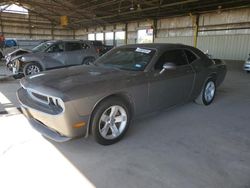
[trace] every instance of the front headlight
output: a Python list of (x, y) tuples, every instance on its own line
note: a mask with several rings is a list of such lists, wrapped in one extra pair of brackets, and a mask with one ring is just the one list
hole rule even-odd
[(48, 97), (49, 99), (49, 105), (59, 108), (62, 110), (64, 109), (64, 103), (60, 98), (54, 97)]
[(25, 58), (23, 57), (20, 58), (21, 61), (25, 61)]
[(20, 66), (20, 62), (17, 58), (15, 61), (14, 59), (14, 65), (13, 63), (12, 67), (15, 67), (17, 71), (18, 69), (19, 71)]

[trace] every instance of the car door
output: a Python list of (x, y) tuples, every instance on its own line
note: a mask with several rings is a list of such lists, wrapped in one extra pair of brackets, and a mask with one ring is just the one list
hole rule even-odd
[(53, 44), (44, 52), (42, 52), (43, 54), (43, 61), (47, 69), (58, 67), (60, 67), (65, 66), (65, 62), (64, 47), (64, 43), (62, 42), (57, 42)]
[[(191, 66), (188, 62), (185, 54), (182, 49), (176, 49), (174, 50), (168, 50), (163, 53), (153, 67), (153, 71), (149, 73), (148, 77), (149, 81), (149, 107), (153, 109), (165, 108), (170, 107), (177, 104), (182, 103), (187, 100), (188, 100), (193, 86), (194, 78), (194, 72)], [(173, 70), (166, 70), (160, 74), (161, 69), (162, 70), (164, 63), (174, 63), (177, 67)]]
[(65, 61), (66, 65), (78, 65), (82, 64), (83, 58), (83, 56), (85, 52), (85, 50), (81, 44), (82, 43), (75, 41), (77, 42), (72, 41), (74, 42), (66, 42), (65, 45)]

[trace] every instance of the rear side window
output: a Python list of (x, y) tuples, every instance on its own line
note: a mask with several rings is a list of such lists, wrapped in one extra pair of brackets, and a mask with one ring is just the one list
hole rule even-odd
[(169, 50), (164, 53), (159, 59), (155, 65), (155, 69), (161, 70), (162, 69), (164, 64), (167, 63), (173, 63), (177, 66), (180, 66), (188, 64), (187, 60), (186, 55), (185, 55), (183, 50), (179, 50), (179, 49), (177, 50)]
[(64, 47), (63, 43), (57, 43), (55, 44), (54, 44), (47, 49), (47, 52), (51, 53), (62, 52), (64, 51)]
[(192, 52), (188, 50), (185, 50), (186, 55), (189, 62), (190, 63), (191, 63), (197, 59), (197, 56)]
[(66, 44), (66, 51), (72, 51), (81, 50), (82, 48), (81, 44), (79, 43), (73, 42), (69, 42), (67, 43)]

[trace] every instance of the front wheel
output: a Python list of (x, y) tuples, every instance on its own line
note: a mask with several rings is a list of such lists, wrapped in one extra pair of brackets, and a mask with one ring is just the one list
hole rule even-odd
[(0, 60), (5, 57), (4, 56), (2, 53), (2, 52), (0, 52)]
[(40, 65), (36, 63), (28, 63), (24, 66), (23, 71), (24, 75), (26, 76), (35, 74), (41, 72), (42, 70)]
[(129, 126), (130, 122), (130, 113), (129, 109), (125, 103), (121, 100), (117, 98), (111, 98), (104, 101), (99, 105), (98, 106), (93, 115), (92, 124), (92, 133), (96, 141), (100, 144), (104, 145), (108, 145), (113, 144), (119, 141), (125, 134)]
[(216, 85), (214, 80), (212, 79), (208, 79), (203, 88), (200, 94), (195, 100), (196, 103), (200, 104), (207, 105), (211, 104), (214, 99), (216, 91)]
[(14, 79), (19, 79), (25, 76), (21, 73), (18, 74), (14, 75), (13, 76)]

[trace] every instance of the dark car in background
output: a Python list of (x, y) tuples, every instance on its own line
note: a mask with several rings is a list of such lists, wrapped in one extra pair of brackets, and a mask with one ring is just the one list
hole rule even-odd
[(12, 66), (9, 66), (9, 68), (13, 73), (15, 75), (21, 75), (19, 74), (29, 75), (37, 73), (42, 71), (69, 66), (85, 64), (89, 64), (95, 61), (99, 57), (93, 45), (89, 41), (73, 40), (55, 40), (53, 41), (47, 41), (37, 46), (30, 51), (30, 53), (21, 54), (13, 60)]
[[(201, 51), (193, 47), (177, 44), (134, 44), (115, 48), (101, 57), (90, 66), (79, 66), (50, 71), (27, 77), (21, 80), (21, 87), (17, 93), (20, 102), (22, 106), (23, 112), (28, 118), (32, 126), (44, 135), (52, 139), (60, 142), (69, 140), (76, 137), (87, 136), (91, 132), (98, 143), (105, 145), (112, 144), (120, 140), (125, 134), (128, 129), (132, 117), (137, 116), (154, 111), (172, 107), (193, 100), (197, 103), (205, 105), (211, 104), (215, 96), (216, 89), (224, 80), (226, 73), (226, 65), (222, 62), (215, 62), (210, 59)], [(159, 135), (161, 130), (157, 130)]]
[(98, 54), (101, 56), (113, 48), (115, 46), (108, 45), (104, 45), (102, 41), (90, 41), (95, 48)]

